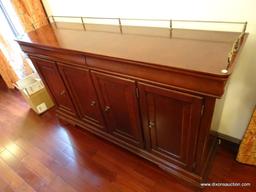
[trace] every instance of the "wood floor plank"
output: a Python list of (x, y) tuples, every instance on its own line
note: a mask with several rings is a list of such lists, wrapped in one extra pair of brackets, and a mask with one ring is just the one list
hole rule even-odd
[(1, 178), (0, 179), (0, 192), (4, 192), (4, 190), (8, 187), (9, 187), (7, 183)]
[(13, 191), (24, 192), (35, 192), (32, 187), (31, 187), (18, 175), (1, 159), (0, 160), (0, 168), (1, 176), (0, 174), (1, 179), (5, 181), (10, 187)]
[(26, 156), (22, 161), (23, 164), (29, 169), (34, 172), (42, 178), (46, 183), (48, 185), (58, 176), (55, 174), (45, 166), (39, 161), (29, 156)]
[[(76, 190), (80, 192), (81, 191), (93, 191), (97, 192), (99, 191), (96, 187), (91, 184), (91, 181), (86, 179), (86, 177), (84, 177), (84, 174), (86, 174), (86, 171), (80, 167), (79, 169), (73, 170), (71, 168), (71, 170), (66, 167), (63, 168), (59, 170), (55, 170), (58, 171), (58, 175), (63, 178), (67, 183), (67, 180), (69, 184)], [(94, 177), (90, 178), (93, 179), (93, 178)]]
[(4, 149), (5, 150), (4, 146), (0, 145), (0, 151), (1, 153)]
[(20, 147), (27, 153), (32, 157), (38, 160), (42, 163), (49, 168), (52, 167), (56, 167), (60, 168), (64, 165), (65, 161), (64, 157), (62, 161), (58, 161), (51, 156), (47, 153), (43, 151), (31, 143), (20, 138), (16, 142), (16, 144)]
[[(118, 177), (114, 180), (114, 184), (116, 181), (117, 183), (119, 179), (126, 178), (126, 179), (139, 184), (137, 185), (142, 185), (150, 189), (155, 185), (155, 181), (150, 178), (150, 175), (143, 175), (136, 171), (132, 168), (129, 166), (123, 166), (123, 161), (116, 161), (109, 153), (108, 157), (106, 154), (102, 154), (99, 150), (96, 155), (93, 158), (96, 162), (102, 166), (107, 167), (111, 170), (112, 170), (120, 177)], [(104, 159), (104, 161), (101, 160)]]
[(58, 176), (59, 177), (56, 177), (52, 183), (51, 183), (49, 187), (50, 191), (51, 191), (60, 192), (58, 191), (65, 192), (76, 192), (76, 190), (71, 186), (65, 182), (62, 178)]
[(14, 192), (10, 186), (8, 185), (4, 187), (5, 188), (0, 189), (0, 192)]
[[(30, 144), (28, 141), (24, 141), (24, 139), (20, 139), (16, 141), (16, 144), (25, 149), (28, 154), (32, 157), (36, 159), (41, 162), (43, 166), (47, 167), (51, 171), (59, 174), (57, 175), (63, 178), (64, 178), (65, 182), (70, 184), (73, 188), (78, 189), (78, 191), (86, 190), (87, 191), (96, 191), (84, 178), (84, 172), (81, 171), (82, 169), (78, 172), (82, 172), (80, 176), (75, 170), (71, 171), (65, 167), (63, 167), (64, 165), (59, 162), (55, 160), (44, 151), (40, 149), (34, 145)], [(70, 157), (64, 157), (69, 159), (65, 162), (69, 162), (73, 161), (72, 162), (75, 160), (68, 158)], [(64, 162), (66, 160), (63, 158)], [(49, 188), (48, 186), (47, 189)]]
[[(99, 164), (96, 163), (89, 159), (87, 154), (85, 154), (85, 155), (75, 149), (73, 149), (73, 151), (72, 156), (69, 152), (67, 155), (73, 159), (73, 160), (69, 162), (66, 168), (70, 172), (71, 172), (74, 170), (70, 170), (73, 166), (78, 167), (80, 167), (81, 170), (85, 170), (83, 172), (83, 178), (87, 178), (89, 182), (90, 183), (97, 186), (99, 181), (102, 183), (106, 183), (106, 181), (111, 181), (115, 177), (115, 173), (104, 167)], [(28, 148), (29, 143), (25, 144), (24, 140), (22, 143), (21, 140), (19, 140), (18, 145), (23, 145), (24, 149), (25, 148), (24, 144)], [(40, 149), (41, 147), (45, 148), (46, 145), (47, 147), (46, 143), (41, 143), (41, 145), (39, 144)], [(97, 181), (96, 183), (94, 182), (90, 182), (89, 178), (93, 178), (91, 177), (96, 178), (92, 181)], [(47, 154), (51, 148), (42, 149), (44, 150), (46, 150), (48, 149)], [(66, 153), (64, 150), (63, 152), (59, 152), (63, 154), (62, 155)], [(38, 142), (34, 144), (38, 146)], [(43, 140), (42, 138), (41, 142)]]
[(46, 182), (39, 176), (30, 170), (25, 167), (23, 163), (10, 152), (7, 150), (6, 150), (0, 154), (1, 159), (4, 160), (7, 165), (15, 171), (17, 175), (18, 175), (28, 184), (35, 190), (37, 190), (43, 186), (46, 185)]
[(12, 142), (8, 144), (5, 146), (6, 149), (14, 155), (16, 155), (14, 156), (20, 160), (22, 160), (27, 154), (24, 150), (19, 147), (15, 142)]

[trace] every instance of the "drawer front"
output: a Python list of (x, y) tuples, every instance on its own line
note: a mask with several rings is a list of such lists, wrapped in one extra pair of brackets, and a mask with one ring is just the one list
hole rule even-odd
[(215, 97), (219, 97), (223, 94), (226, 81), (226, 78), (221, 78), (211, 77), (207, 75), (203, 74), (196, 74), (192, 72), (178, 70), (176, 69), (165, 68), (160, 66), (154, 65), (147, 65), (135, 62), (128, 62), (114, 61), (107, 59), (101, 59), (94, 57), (86, 56), (86, 62), (89, 67), (101, 70), (104, 70), (118, 74), (128, 75), (140, 80), (142, 79), (148, 81), (155, 82), (166, 85), (171, 86), (177, 89), (188, 91), (203, 95), (209, 95)]
[(63, 50), (59, 50), (55, 48), (50, 48), (46, 47), (42, 48), (31, 46), (21, 45), (22, 50), (26, 53), (30, 55), (38, 56), (38, 57), (52, 60), (59, 61), (64, 61), (75, 64), (86, 65), (85, 58), (85, 56), (81, 54), (69, 51)]

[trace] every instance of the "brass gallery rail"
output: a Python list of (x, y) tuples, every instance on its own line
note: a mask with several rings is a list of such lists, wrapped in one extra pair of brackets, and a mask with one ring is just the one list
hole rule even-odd
[(174, 24), (175, 22), (182, 23), (205, 23), (226, 24), (232, 24), (239, 25), (243, 26), (242, 30), (240, 34), (234, 42), (232, 48), (229, 53), (227, 57), (227, 68), (222, 70), (222, 73), (227, 73), (233, 62), (237, 53), (238, 52), (243, 41), (246, 30), (247, 24), (247, 22), (243, 22), (225, 21), (216, 21), (196, 20), (180, 20), (168, 19), (170, 20), (164, 19), (150, 19), (130, 18), (126, 18), (96, 17), (75, 16), (55, 16), (51, 15), (53, 16), (49, 16), (49, 20), (54, 23), (56, 22), (56, 18), (57, 18), (80, 19), (81, 23), (82, 24), (84, 29), (86, 30), (86, 23), (89, 23), (87, 19), (100, 20), (116, 20), (119, 27), (121, 33), (123, 32), (122, 27), (125, 26), (122, 21), (149, 21), (168, 22), (169, 24), (168, 28), (169, 28), (171, 33), (174, 28)]

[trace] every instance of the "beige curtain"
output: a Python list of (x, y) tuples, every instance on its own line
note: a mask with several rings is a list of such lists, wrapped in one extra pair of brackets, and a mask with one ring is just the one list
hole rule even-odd
[(16, 11), (24, 28), (26, 32), (32, 31), (35, 29), (48, 24), (48, 20), (45, 14), (42, 4), (40, 0), (11, 0), (12, 4)]
[(0, 35), (0, 74), (5, 82), (8, 88), (14, 88), (14, 84), (18, 79), (18, 77), (14, 71), (10, 63), (7, 59), (7, 58), (4, 54), (4, 49), (6, 45), (6, 44), (1, 34)]
[(248, 127), (246, 131), (242, 141), (240, 145), (239, 150), (237, 157), (237, 161), (240, 161), (238, 162), (254, 165), (256, 165), (256, 109), (255, 109)]
[(12, 88), (13, 89), (15, 87), (14, 84), (18, 79), (17, 75), (15, 73), (12, 68), (9, 64), (2, 52), (0, 49), (0, 74), (5, 82), (8, 88)]
[[(25, 58), (21, 51), (18, 47), (17, 43), (7, 35), (1, 32), (1, 27), (0, 30), (0, 74), (9, 88), (14, 88), (14, 83), (20, 78), (32, 73), (32, 70), (29, 64), (29, 59)], [(16, 11), (18, 16), (25, 31), (28, 32), (47, 24), (48, 24), (48, 20), (46, 16), (40, 0), (10, 0), (13, 6)]]
[(8, 88), (15, 88), (14, 84), (18, 79), (30, 74), (33, 72), (29, 64), (29, 60), (25, 58), (24, 57), (16, 42), (8, 36), (1, 33), (1, 27), (0, 30), (0, 74), (5, 82)]
[(0, 74), (5, 82), (8, 88), (14, 88), (14, 84), (18, 79), (18, 77), (14, 70), (12, 66), (12, 61), (14, 61), (10, 58), (12, 57), (10, 53), (14, 53), (6, 39), (4, 39), (2, 34), (0, 32)]

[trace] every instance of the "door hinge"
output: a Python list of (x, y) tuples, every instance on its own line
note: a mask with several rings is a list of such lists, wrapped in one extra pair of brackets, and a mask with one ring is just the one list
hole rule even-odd
[(201, 110), (201, 117), (203, 115), (204, 111), (205, 105), (202, 105)]
[(137, 86), (135, 90), (136, 92), (136, 97), (139, 98), (139, 90)]

